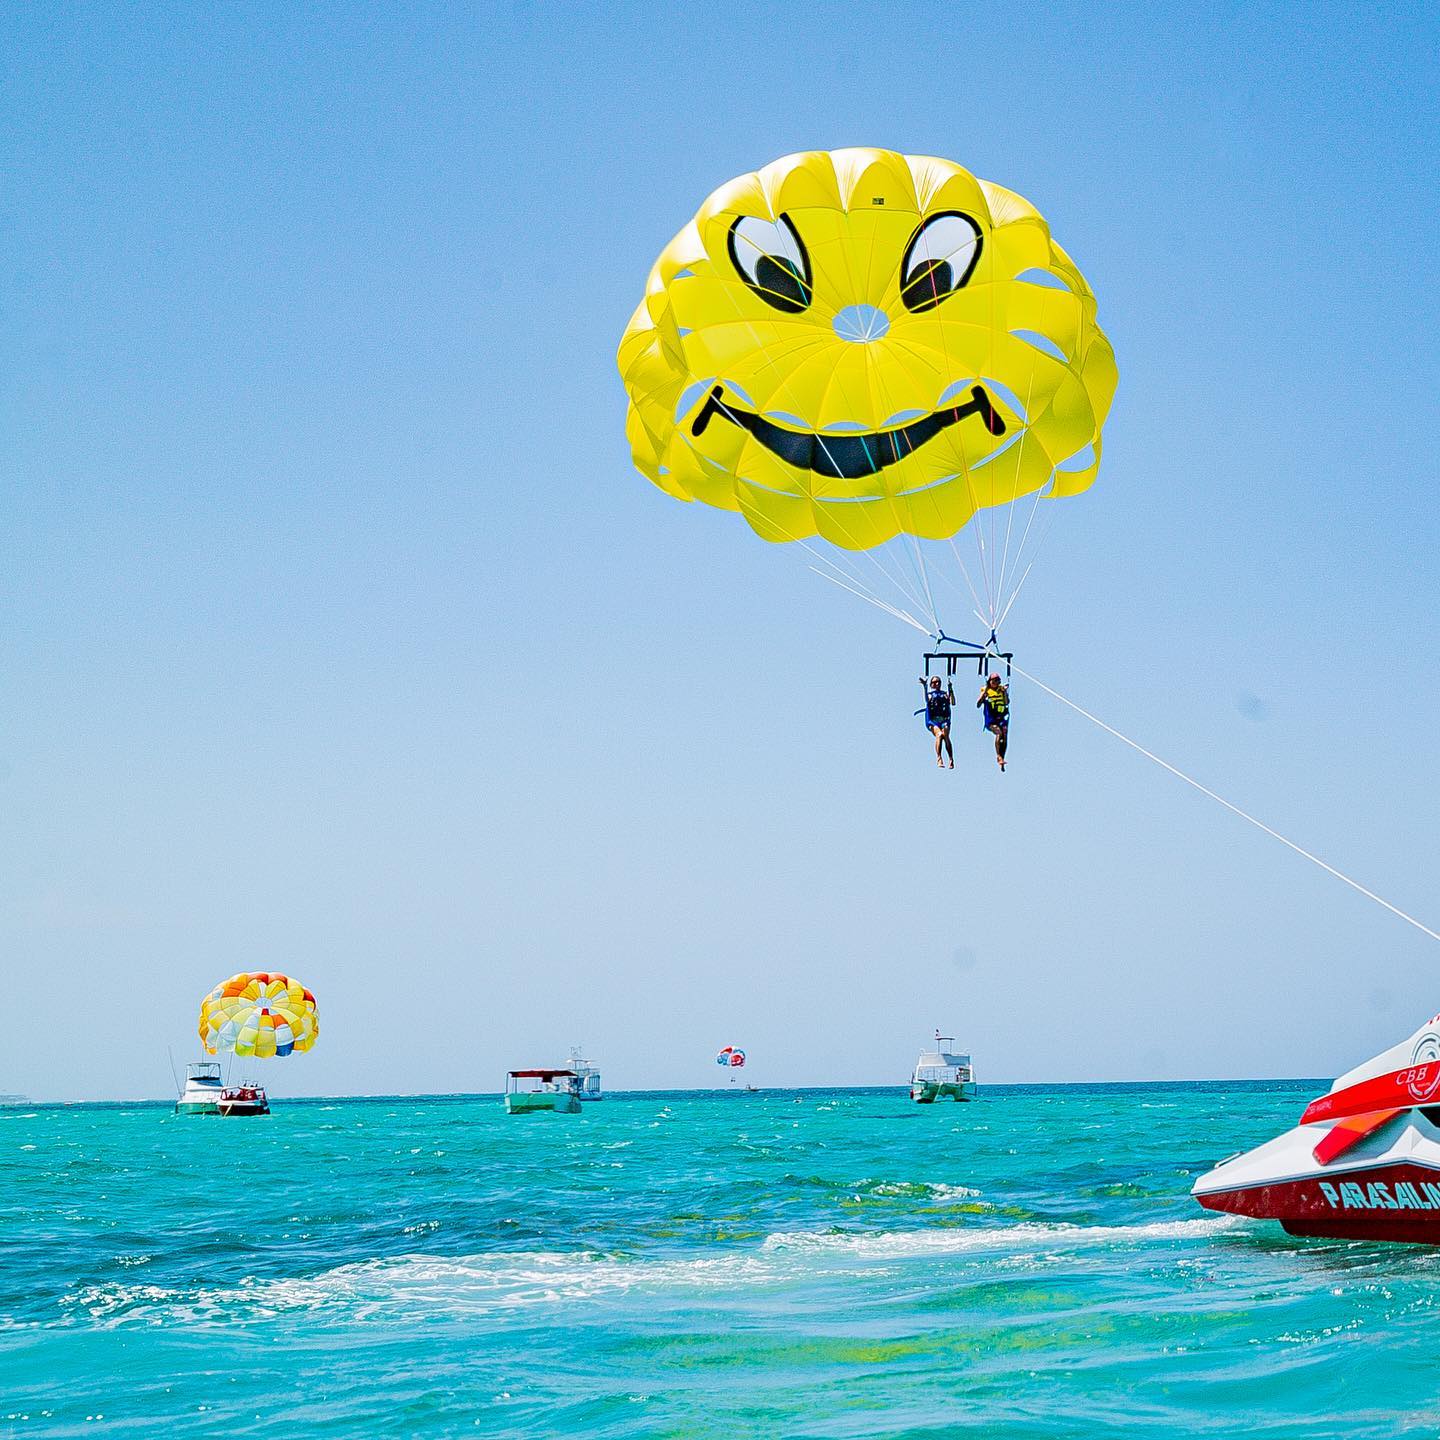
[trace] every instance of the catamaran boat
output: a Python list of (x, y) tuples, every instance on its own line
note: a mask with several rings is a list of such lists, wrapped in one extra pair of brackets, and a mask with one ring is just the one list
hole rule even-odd
[(570, 1067), (578, 1077), (580, 1100), (585, 1101), (595, 1101), (603, 1098), (601, 1086), (601, 1073), (598, 1067), (582, 1057), (580, 1047), (573, 1047), (570, 1054)]
[(1404, 1041), (1336, 1079), (1329, 1093), (1309, 1103), (1296, 1127), (1254, 1149), (1226, 1159), (1196, 1181), (1191, 1193), (1206, 1208), (1277, 1221), (1292, 1235), (1440, 1244), (1440, 1016), (1434, 1017)]
[(912, 1078), (909, 1097), (917, 1103), (929, 1104), (942, 1099), (971, 1102), (979, 1092), (970, 1055), (953, 1051), (954, 1037), (942, 1037), (937, 1028), (933, 1048), (921, 1051)]
[(185, 1085), (175, 1105), (175, 1114), (219, 1114), (219, 1100), (222, 1092), (221, 1067), (218, 1062), (202, 1062), (187, 1065)]
[[(507, 1113), (530, 1113), (542, 1111), (561, 1113), (578, 1113), (581, 1107), (580, 1078), (573, 1069), (526, 1069), (507, 1072), (504, 1100)], [(526, 1088), (522, 1088), (521, 1081), (533, 1082)]]

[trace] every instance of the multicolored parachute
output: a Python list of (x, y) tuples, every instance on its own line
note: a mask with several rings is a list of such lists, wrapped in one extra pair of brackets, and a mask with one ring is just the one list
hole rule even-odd
[(738, 1068), (744, 1066), (746, 1062), (746, 1056), (743, 1050), (730, 1046), (726, 1046), (715, 1056), (717, 1065), (724, 1067)]
[(202, 1000), (198, 1030), (205, 1049), (210, 1054), (229, 1052), (246, 1057), (282, 1057), (312, 1048), (318, 1036), (318, 1015), (314, 995), (300, 983), (281, 973), (248, 972), (235, 975), (215, 988)]
[[(1096, 301), (1080, 271), (1027, 200), (948, 161), (873, 148), (794, 154), (716, 189), (661, 254), (619, 346), (618, 363), (629, 401), (627, 433), (636, 467), (671, 496), (739, 513), (762, 539), (781, 542), (822, 538), (845, 551), (869, 550), (898, 536), (948, 541), (978, 514), (1026, 497), (1072, 497), (1092, 485), (1100, 461), (1101, 433), (1118, 380), (1112, 347), (1096, 323)], [(994, 629), (1003, 615), (1006, 579), (1018, 592), (1022, 517), (980, 553), (985, 598), (973, 587), (977, 615)], [(909, 598), (934, 622), (934, 601), (922, 564)]]

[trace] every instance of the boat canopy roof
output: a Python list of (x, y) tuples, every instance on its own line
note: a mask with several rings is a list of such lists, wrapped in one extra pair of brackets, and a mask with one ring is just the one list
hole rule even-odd
[(970, 1066), (972, 1062), (970, 1054), (962, 1054), (945, 1051), (922, 1051), (917, 1062), (917, 1068), (937, 1068)]
[(565, 1077), (573, 1077), (577, 1074), (574, 1070), (561, 1068), (562, 1069), (527, 1069), (513, 1070), (506, 1073), (513, 1078), (536, 1078), (546, 1080)]

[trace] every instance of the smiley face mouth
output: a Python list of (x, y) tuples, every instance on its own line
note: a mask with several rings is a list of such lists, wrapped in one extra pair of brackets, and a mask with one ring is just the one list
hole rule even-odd
[(785, 429), (755, 413), (737, 408), (723, 399), (723, 386), (716, 384), (692, 424), (690, 433), (698, 438), (717, 415), (751, 434), (769, 451), (793, 467), (828, 477), (854, 480), (870, 476), (906, 458), (937, 435), (971, 416), (978, 416), (991, 436), (1004, 436), (1007, 426), (982, 385), (972, 386), (969, 399), (958, 406), (942, 409), (899, 428), (865, 433), (823, 434)]

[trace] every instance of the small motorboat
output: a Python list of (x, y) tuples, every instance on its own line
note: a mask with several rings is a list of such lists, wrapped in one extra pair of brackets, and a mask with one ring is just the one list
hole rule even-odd
[(215, 1062), (201, 1062), (187, 1065), (185, 1084), (175, 1106), (175, 1114), (193, 1114), (214, 1115), (220, 1113), (219, 1102), (222, 1091), (221, 1066)]
[(1225, 1160), (1196, 1181), (1191, 1193), (1207, 1209), (1278, 1221), (1291, 1235), (1440, 1244), (1440, 1016), (1435, 1016), (1406, 1040), (1338, 1078), (1328, 1093), (1309, 1103), (1296, 1127), (1258, 1147)]
[(921, 1051), (912, 1076), (910, 1095), (913, 1102), (927, 1104), (940, 1100), (971, 1101), (977, 1096), (978, 1090), (970, 1054), (954, 1053), (955, 1038), (942, 1036), (937, 1029), (933, 1048)]
[(265, 1089), (252, 1083), (222, 1088), (218, 1098), (218, 1113), (223, 1116), (240, 1117), (267, 1115), (271, 1114)]
[[(560, 1113), (579, 1113), (581, 1106), (580, 1076), (573, 1070), (567, 1068), (555, 1069), (538, 1068), (508, 1071), (504, 1098), (507, 1113), (531, 1113), (545, 1111)], [(522, 1089), (521, 1081), (534, 1082)]]

